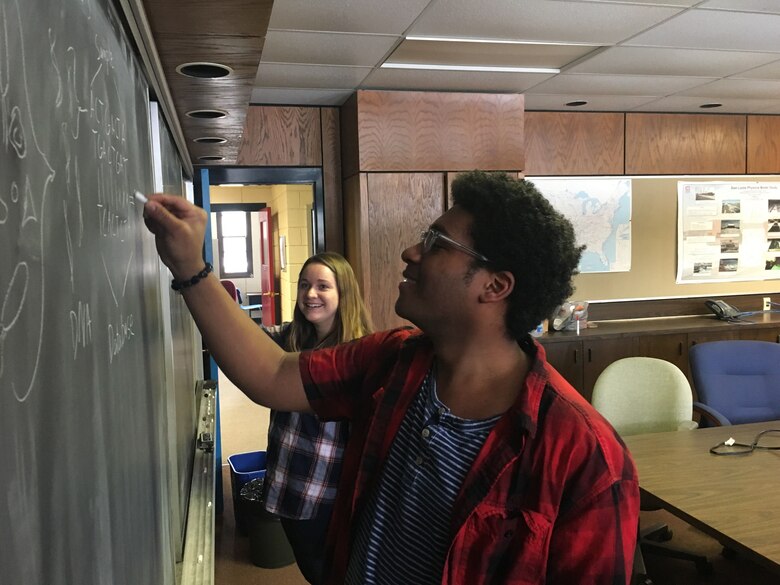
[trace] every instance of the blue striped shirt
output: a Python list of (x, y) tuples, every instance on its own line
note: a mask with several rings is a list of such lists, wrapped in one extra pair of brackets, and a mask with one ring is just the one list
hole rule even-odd
[(475, 421), (458, 418), (437, 398), (434, 379), (430, 371), (408, 411), (395, 438), (378, 484), (359, 521), (345, 582), (349, 585), (395, 585), (399, 583), (412, 583), (419, 585), (440, 583), (450, 539), (450, 523), (452, 506), (468, 471), (491, 430), (501, 416)]

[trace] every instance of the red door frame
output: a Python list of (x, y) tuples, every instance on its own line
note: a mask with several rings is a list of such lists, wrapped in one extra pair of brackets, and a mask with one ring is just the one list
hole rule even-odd
[(260, 273), (262, 313), (262, 325), (267, 326), (276, 325), (276, 308), (278, 293), (275, 289), (274, 255), (272, 211), (267, 207), (258, 212), (260, 227)]

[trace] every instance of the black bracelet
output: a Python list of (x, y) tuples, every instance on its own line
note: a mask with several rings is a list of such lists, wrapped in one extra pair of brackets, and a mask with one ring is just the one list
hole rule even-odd
[(204, 269), (187, 280), (182, 281), (172, 280), (171, 287), (173, 290), (178, 292), (186, 288), (193, 286), (206, 277), (209, 273), (213, 271), (213, 266), (206, 261)]

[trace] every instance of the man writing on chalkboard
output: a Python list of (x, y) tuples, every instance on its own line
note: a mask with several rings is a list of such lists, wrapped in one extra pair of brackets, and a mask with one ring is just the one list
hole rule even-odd
[(208, 346), (224, 373), (254, 401), (278, 410), (312, 411), (324, 419), (349, 419), (353, 428), (329, 536), (329, 584), (397, 583), (474, 585), (480, 583), (629, 584), (638, 524), (638, 483), (631, 458), (610, 425), (545, 361), (543, 350), (527, 333), (572, 293), (571, 281), (581, 254), (570, 223), (557, 213), (530, 183), (499, 174), (472, 173), (461, 175), (452, 185), (454, 205), (423, 232), (421, 240), (400, 254), (405, 266), (395, 311), (419, 327), (374, 334), (335, 348), (292, 355), (279, 350), (232, 302), (200, 258), (207, 215), (181, 198), (154, 194), (145, 208), (146, 222)]

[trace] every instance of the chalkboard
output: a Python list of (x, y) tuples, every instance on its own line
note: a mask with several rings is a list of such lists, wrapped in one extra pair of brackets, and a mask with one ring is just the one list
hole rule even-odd
[(155, 584), (174, 584), (174, 542), (171, 515), (170, 468), (169, 401), (164, 358), (173, 341), (165, 338), (160, 265), (132, 192), (152, 190), (148, 93), (146, 83), (112, 6), (105, 0), (1, 0), (0, 11), (0, 309), (0, 581), (11, 584)]

